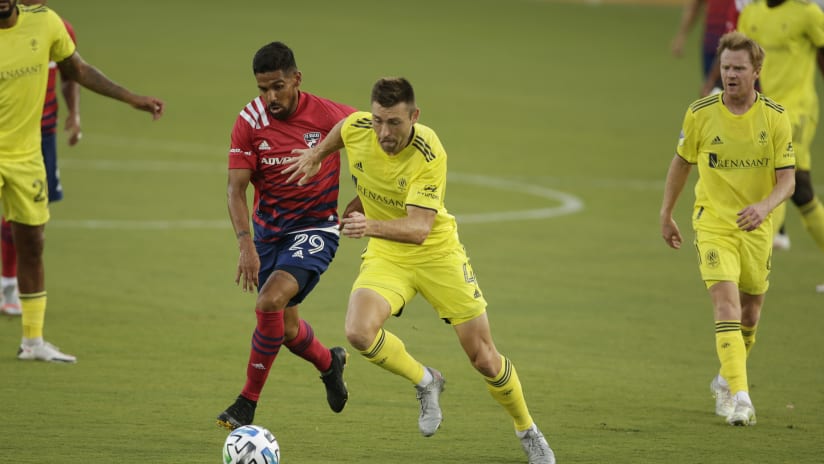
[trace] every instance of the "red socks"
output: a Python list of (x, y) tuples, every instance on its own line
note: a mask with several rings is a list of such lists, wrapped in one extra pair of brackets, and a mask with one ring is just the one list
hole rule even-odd
[(300, 322), (298, 334), (294, 339), (284, 343), (292, 353), (312, 363), (321, 373), (327, 371), (331, 366), (332, 359), (331, 353), (314, 335), (312, 327), (306, 321), (301, 319)]
[(284, 339), (284, 311), (270, 312), (263, 312), (256, 309), (257, 321), (257, 326), (252, 338), (252, 343), (247, 371), (247, 381), (241, 393), (244, 397), (253, 401), (258, 401), (261, 392), (268, 376), (270, 368), (276, 357)]

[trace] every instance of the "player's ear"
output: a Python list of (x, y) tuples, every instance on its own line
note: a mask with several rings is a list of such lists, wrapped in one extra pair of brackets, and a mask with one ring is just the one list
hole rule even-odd
[(302, 82), (302, 73), (299, 71), (295, 71), (294, 77), (295, 81), (295, 86), (299, 86)]
[(411, 116), (411, 120), (414, 125), (417, 121), (418, 121), (420, 113), (420, 109), (416, 107), (414, 111), (412, 112)]

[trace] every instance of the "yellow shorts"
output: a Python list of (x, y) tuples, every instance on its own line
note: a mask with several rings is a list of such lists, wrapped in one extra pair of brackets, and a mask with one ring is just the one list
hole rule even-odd
[(769, 287), (769, 275), (771, 267), (772, 239), (772, 227), (771, 222), (767, 221), (756, 230), (751, 232), (738, 231), (731, 233), (717, 233), (701, 230), (696, 232), (695, 244), (698, 254), (700, 275), (708, 288), (720, 281), (730, 281), (736, 283), (740, 291), (753, 295), (758, 295), (766, 293)]
[(16, 162), (0, 162), (0, 197), (2, 201), (3, 214), (8, 221), (35, 226), (45, 224), (49, 219), (47, 181), (46, 172), (42, 157), (38, 152), (38, 155), (28, 160)]
[(817, 116), (813, 115), (800, 115), (793, 118), (791, 114), (792, 120), (792, 128), (793, 148), (796, 158), (796, 169), (806, 171), (811, 171), (811, 146), (816, 132), (817, 120)]
[(393, 315), (400, 316), (404, 307), (418, 292), (434, 307), (439, 317), (448, 323), (455, 325), (474, 319), (485, 312), (487, 304), (482, 294), (467, 256), (463, 248), (458, 248), (447, 254), (423, 263), (403, 263), (371, 255), (368, 250), (364, 253), (359, 275), (353, 285), (353, 290), (360, 288), (368, 288), (382, 295), (390, 304)]

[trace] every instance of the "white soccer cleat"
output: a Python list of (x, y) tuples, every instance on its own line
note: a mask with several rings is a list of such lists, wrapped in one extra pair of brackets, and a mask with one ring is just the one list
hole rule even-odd
[(34, 360), (50, 362), (67, 363), (76, 363), (77, 360), (75, 356), (63, 353), (55, 346), (45, 341), (39, 344), (31, 346), (23, 344), (20, 345), (17, 356), (18, 360)]
[(441, 409), (439, 403), (439, 398), (444, 389), (445, 380), (440, 372), (432, 368), (426, 368), (431, 374), (434, 380), (424, 387), (415, 387), (417, 392), (416, 395), (420, 403), (419, 429), (423, 436), (428, 437), (434, 435), (440, 426), (443, 418)]
[(735, 406), (733, 411), (726, 419), (728, 424), (736, 426), (752, 426), (756, 425), (756, 419), (755, 410), (752, 404), (745, 401), (739, 400), (735, 402)]
[(773, 240), (773, 250), (779, 250), (788, 251), (791, 247), (791, 243), (789, 235), (779, 232), (774, 235)]
[(532, 427), (524, 432), (518, 434), (523, 448), (528, 457), (528, 464), (555, 464), (556, 462), (554, 454), (547, 441), (537, 426), (533, 423)]
[(0, 312), (7, 315), (18, 316), (22, 314), (21, 306), (18, 289), (16, 285), (9, 285), (2, 288), (2, 306), (0, 306)]
[(823, 283), (816, 286), (816, 292), (819, 293), (824, 293), (824, 283)]
[(732, 395), (726, 382), (722, 383), (722, 379), (719, 374), (712, 379), (710, 386), (711, 393), (715, 399), (715, 412), (717, 416), (728, 417), (733, 413), (735, 406)]

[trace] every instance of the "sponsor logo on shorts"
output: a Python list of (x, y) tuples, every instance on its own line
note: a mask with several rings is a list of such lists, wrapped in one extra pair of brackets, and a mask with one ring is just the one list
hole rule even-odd
[(707, 266), (711, 268), (717, 267), (720, 263), (720, 256), (718, 250), (714, 249), (709, 249), (705, 254), (705, 261)]

